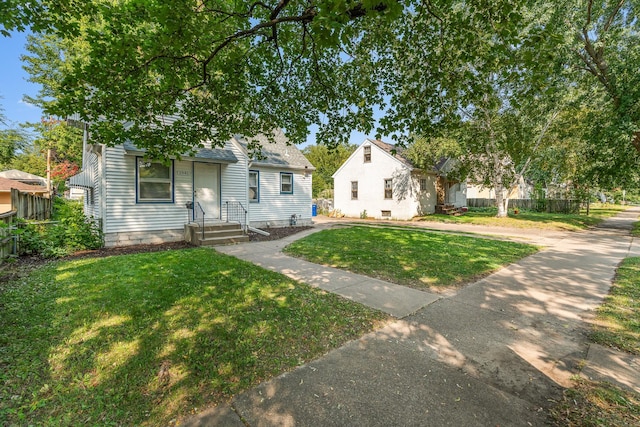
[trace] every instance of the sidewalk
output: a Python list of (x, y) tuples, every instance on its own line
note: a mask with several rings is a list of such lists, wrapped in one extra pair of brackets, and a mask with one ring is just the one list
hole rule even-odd
[(640, 366), (637, 359), (589, 344), (587, 340), (588, 322), (608, 291), (617, 264), (630, 253), (638, 256), (640, 249), (625, 232), (640, 211), (635, 209), (625, 212), (594, 231), (562, 234), (562, 238), (546, 237), (549, 247), (447, 297), (418, 291), (287, 257), (280, 252), (282, 247), (304, 234), (277, 241), (224, 247), (219, 250), (385, 311), (399, 318), (384, 328), (366, 335), (310, 363), (235, 397), (229, 405), (221, 405), (186, 421), (185, 425), (276, 426), (394, 426), (489, 425), (512, 426), (547, 425), (546, 407), (571, 383), (571, 377), (582, 369), (582, 375), (616, 382), (640, 391)]

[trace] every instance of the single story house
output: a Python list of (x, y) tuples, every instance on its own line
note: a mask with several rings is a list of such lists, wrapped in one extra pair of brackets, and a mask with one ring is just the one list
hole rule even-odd
[(0, 177), (0, 213), (8, 212), (12, 210), (11, 193), (11, 189), (16, 189), (23, 192), (40, 196), (45, 196), (48, 192), (46, 186), (38, 185), (26, 184), (20, 181), (8, 178)]
[(334, 207), (348, 217), (371, 217), (379, 219), (393, 219), (408, 220), (414, 217), (435, 213), (438, 207), (453, 206), (457, 208), (466, 205), (465, 188), (464, 183), (446, 179), (446, 171), (450, 170), (451, 160), (443, 159), (430, 170), (417, 169), (410, 160), (403, 156), (403, 149), (379, 140), (366, 139), (334, 174)]
[(167, 164), (145, 158), (145, 151), (130, 143), (111, 147), (101, 144), (86, 143), (82, 171), (69, 179), (68, 186), (84, 189), (84, 207), (86, 215), (100, 220), (106, 246), (116, 246), (184, 240), (186, 231), (185, 225), (194, 222), (218, 223), (240, 221), (251, 227), (274, 227), (311, 224), (312, 208), (311, 194), (313, 166), (295, 146), (291, 145), (281, 130), (274, 130), (274, 144), (265, 136), (256, 137), (262, 145), (262, 155), (255, 159), (250, 157), (246, 138), (237, 135), (219, 149), (208, 144), (193, 155), (173, 159)]
[(21, 183), (38, 186), (47, 186), (47, 179), (30, 173), (14, 169), (13, 169), (0, 172), (0, 178), (6, 178), (21, 182)]
[[(467, 184), (467, 193), (466, 195), (468, 199), (474, 198), (485, 199), (495, 199), (496, 197), (494, 187), (487, 186), (469, 181)], [(512, 188), (508, 195), (510, 199), (530, 199), (534, 191), (532, 184), (521, 177), (520, 178), (516, 187)]]

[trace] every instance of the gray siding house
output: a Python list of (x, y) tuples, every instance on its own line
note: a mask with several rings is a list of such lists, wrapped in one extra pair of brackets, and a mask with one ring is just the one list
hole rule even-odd
[(206, 145), (191, 157), (171, 160), (168, 165), (145, 158), (144, 151), (129, 143), (111, 147), (101, 144), (85, 144), (82, 172), (69, 179), (69, 186), (83, 189), (85, 214), (101, 221), (106, 246), (114, 246), (177, 241), (185, 239), (185, 225), (203, 219), (209, 224), (237, 221), (237, 210), (246, 211), (246, 225), (256, 228), (311, 224), (311, 189), (313, 166), (294, 145), (290, 145), (281, 130), (275, 130), (271, 143), (265, 135), (257, 138), (262, 144), (262, 153), (254, 159), (249, 156), (247, 139), (237, 135), (219, 149)]

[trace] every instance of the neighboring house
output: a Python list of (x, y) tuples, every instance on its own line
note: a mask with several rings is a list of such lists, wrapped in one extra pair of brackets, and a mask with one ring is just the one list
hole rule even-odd
[(402, 150), (392, 145), (378, 140), (366, 139), (334, 174), (334, 207), (349, 217), (391, 218), (405, 220), (418, 216), (434, 213), (438, 206), (450, 205), (460, 207), (465, 206), (464, 185), (456, 182), (449, 182), (446, 177), (446, 171), (450, 169), (451, 160), (445, 159), (429, 171), (416, 168), (409, 160), (402, 155)]
[(47, 186), (47, 179), (36, 175), (18, 170), (13, 169), (0, 172), (0, 178), (6, 178), (21, 182), (25, 184), (34, 185)]
[[(467, 185), (467, 190), (466, 197), (469, 199), (474, 198), (495, 199), (495, 190), (491, 187), (486, 187), (480, 184), (468, 182)], [(533, 185), (521, 177), (517, 186), (510, 191), (509, 198), (512, 199), (531, 199), (533, 192)]]
[(47, 186), (26, 184), (21, 181), (0, 177), (0, 213), (4, 213), (9, 211), (12, 209), (11, 200), (11, 189), (16, 189), (28, 193), (40, 196), (45, 196), (47, 193)]
[(203, 207), (206, 222), (226, 222), (237, 209), (247, 209), (247, 224), (254, 227), (300, 225), (311, 223), (311, 187), (313, 166), (295, 146), (290, 145), (281, 130), (274, 131), (275, 144), (263, 136), (257, 138), (263, 145), (261, 160), (254, 160), (249, 157), (246, 139), (238, 136), (233, 138), (220, 148), (212, 148), (206, 144), (191, 157), (183, 156), (180, 160), (174, 159), (168, 164), (145, 159), (145, 152), (130, 143), (109, 147), (102, 144), (86, 144), (82, 172), (69, 179), (69, 186), (84, 189), (85, 214), (101, 220), (106, 246), (113, 246), (183, 240), (185, 236), (185, 224), (201, 218), (198, 208), (188, 209), (187, 204)]

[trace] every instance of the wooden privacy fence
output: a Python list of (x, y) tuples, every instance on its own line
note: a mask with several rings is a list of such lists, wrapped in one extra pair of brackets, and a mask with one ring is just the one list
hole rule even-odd
[[(9, 224), (11, 223), (16, 214), (14, 211), (11, 211), (6, 213), (0, 214), (0, 236), (0, 260), (10, 255), (15, 253), (16, 247), (15, 248), (16, 243), (14, 234), (11, 232), (12, 228)], [(4, 226), (5, 223), (8, 226)]]
[(11, 189), (11, 200), (12, 210), (15, 211), (18, 218), (36, 220), (46, 220), (51, 217), (52, 205), (52, 199), (27, 193), (15, 189)]
[(52, 210), (52, 199), (27, 193), (15, 189), (11, 189), (11, 202), (12, 210), (6, 213), (0, 214), (0, 223), (3, 223), (0, 227), (0, 260), (16, 252), (16, 244), (15, 233), (12, 232), (16, 227), (12, 224), (15, 219), (46, 220), (50, 219)]
[[(568, 199), (509, 199), (509, 208), (514, 208), (525, 209), (539, 212), (556, 213), (579, 213), (582, 202), (580, 200)], [(479, 208), (492, 207), (496, 206), (496, 199), (478, 198), (467, 198), (467, 206)]]

